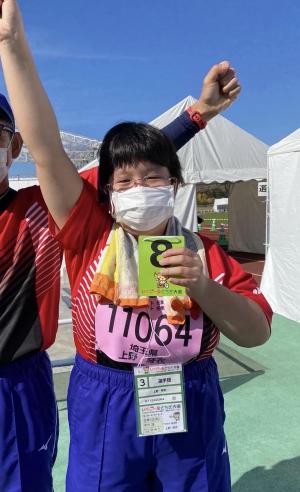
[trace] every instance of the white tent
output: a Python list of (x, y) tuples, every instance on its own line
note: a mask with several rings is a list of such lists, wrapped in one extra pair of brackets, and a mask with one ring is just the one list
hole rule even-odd
[(285, 316), (290, 319), (300, 322), (300, 257), (299, 253), (300, 235), (300, 194), (299, 190), (300, 176), (300, 128), (290, 135), (271, 147), (268, 152), (268, 232), (267, 239), (268, 247), (265, 266), (263, 274), (261, 287), (264, 294), (270, 303), (274, 311)]
[[(205, 130), (199, 133), (178, 152), (183, 170), (183, 177), (188, 186), (183, 188), (177, 198), (176, 214), (186, 226), (193, 230), (197, 230), (196, 207), (196, 183), (227, 182), (233, 183), (229, 200), (229, 249), (239, 251), (246, 251), (256, 253), (265, 253), (265, 201), (257, 196), (257, 185), (252, 180), (266, 179), (267, 171), (267, 145), (232, 123), (225, 118), (219, 115), (209, 122)], [(196, 100), (189, 96), (166, 112), (151, 122), (151, 123), (160, 128), (165, 126), (178, 116)], [(189, 223), (183, 215), (189, 209)]]
[[(229, 243), (229, 249), (237, 251), (244, 251), (256, 253), (265, 253), (265, 219), (266, 213), (264, 200), (257, 197), (257, 184), (252, 180), (266, 179), (267, 169), (267, 146), (262, 142), (221, 116), (219, 115), (209, 122), (205, 130), (201, 131), (181, 149), (178, 153), (182, 166), (183, 175), (186, 186), (180, 189), (176, 197), (175, 214), (187, 228), (197, 231), (197, 218), (196, 187), (197, 183), (228, 182), (233, 183), (229, 200), (229, 226), (230, 230)], [(196, 101), (193, 97), (188, 96), (150, 123), (160, 128), (168, 125), (188, 107)], [(98, 163), (94, 160), (79, 171), (94, 167)]]

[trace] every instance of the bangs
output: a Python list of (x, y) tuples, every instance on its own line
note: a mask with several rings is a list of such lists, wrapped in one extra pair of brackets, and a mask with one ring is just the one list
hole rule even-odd
[(134, 127), (134, 128), (130, 127), (124, 127), (121, 132), (114, 136), (109, 145), (110, 164), (113, 169), (121, 168), (127, 165), (137, 166), (139, 162), (148, 161), (159, 165), (168, 167), (168, 165), (170, 158), (168, 148), (166, 148), (165, 136), (161, 134), (159, 130), (156, 130), (153, 136), (153, 132), (145, 132), (145, 128)]

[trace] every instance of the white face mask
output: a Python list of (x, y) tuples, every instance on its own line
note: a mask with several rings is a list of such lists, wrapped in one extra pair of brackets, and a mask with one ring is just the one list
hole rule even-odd
[(113, 216), (118, 223), (125, 224), (131, 228), (138, 231), (150, 231), (169, 218), (173, 215), (174, 207), (174, 190), (173, 186), (165, 186), (153, 188), (149, 187), (140, 186), (134, 187), (122, 192), (111, 192), (111, 200), (113, 212)]
[(6, 148), (0, 148), (0, 182), (1, 182), (7, 177), (8, 173), (8, 168), (7, 164), (8, 160), (8, 149)]

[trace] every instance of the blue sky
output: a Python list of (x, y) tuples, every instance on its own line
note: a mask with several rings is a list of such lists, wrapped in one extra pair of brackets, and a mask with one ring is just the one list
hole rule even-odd
[[(242, 96), (224, 116), (270, 145), (300, 126), (300, 66), (299, 62), (300, 42), (300, 2), (293, 0), (231, 0), (225, 1), (179, 0), (74, 0), (31, 1), (21, 0), (20, 5), (24, 16), (27, 33), (41, 77), (55, 110), (61, 129), (99, 139), (114, 124), (123, 120), (151, 120), (189, 94), (199, 96), (201, 79), (211, 64), (224, 59), (229, 59), (237, 70), (243, 89)], [(0, 79), (0, 90), (4, 90), (3, 78)]]

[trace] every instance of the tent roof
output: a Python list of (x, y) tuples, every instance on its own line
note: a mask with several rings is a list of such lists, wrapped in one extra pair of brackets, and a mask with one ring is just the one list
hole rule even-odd
[[(267, 174), (267, 145), (250, 134), (240, 128), (222, 116), (218, 115), (210, 121), (206, 128), (199, 133), (178, 152), (181, 162), (183, 170), (183, 176), (186, 183), (205, 183), (231, 181), (232, 182), (266, 178)], [(150, 123), (160, 128), (164, 127), (183, 112), (188, 107), (196, 101), (192, 96), (188, 96)]]
[(299, 152), (300, 150), (300, 128), (295, 131), (284, 138), (269, 148), (268, 153), (268, 155), (280, 154), (281, 153)]
[[(182, 166), (183, 176), (186, 183), (200, 183), (248, 181), (254, 179), (262, 179), (267, 177), (267, 145), (221, 116), (216, 116), (209, 124), (182, 148), (178, 153)], [(169, 124), (187, 108), (196, 101), (192, 96), (188, 96), (150, 123), (160, 128)], [(80, 173), (97, 165), (97, 159), (81, 168)]]
[(92, 169), (92, 168), (97, 166), (98, 165), (98, 161), (99, 160), (96, 159), (92, 160), (92, 161), (88, 163), (84, 166), (79, 169), (80, 174), (81, 173), (90, 169)]

